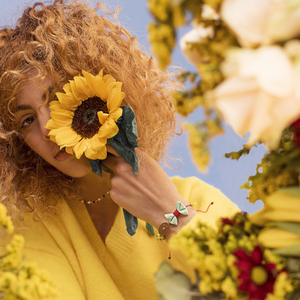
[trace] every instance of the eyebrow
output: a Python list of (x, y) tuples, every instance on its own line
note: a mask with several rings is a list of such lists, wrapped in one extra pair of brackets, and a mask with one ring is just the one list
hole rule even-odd
[[(26, 105), (21, 105), (17, 106), (16, 111), (17, 112), (24, 110), (29, 110), (33, 108), (31, 107), (33, 106), (29, 105), (24, 104)], [(45, 101), (46, 99), (46, 92), (44, 92), (41, 98), (41, 99)], [(48, 90), (49, 94), (52, 92), (53, 88), (51, 85), (47, 90)]]

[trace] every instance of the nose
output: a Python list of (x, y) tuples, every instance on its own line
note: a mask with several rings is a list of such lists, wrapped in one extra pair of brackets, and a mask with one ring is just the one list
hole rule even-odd
[(47, 123), (50, 119), (51, 118), (50, 114), (50, 110), (48, 106), (46, 105), (40, 108), (39, 122), (40, 130), (43, 136), (47, 139), (49, 139), (50, 138), (48, 134), (49, 134), (50, 130), (46, 129), (45, 127)]

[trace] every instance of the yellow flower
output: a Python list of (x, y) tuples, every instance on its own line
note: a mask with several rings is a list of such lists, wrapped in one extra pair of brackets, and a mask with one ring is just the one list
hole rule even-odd
[[(286, 224), (289, 228), (295, 224), (299, 223), (300, 215), (300, 205), (299, 207), (300, 199), (300, 187), (290, 187), (286, 188), (280, 189), (269, 196), (264, 201), (264, 207), (257, 212), (249, 216), (250, 221), (259, 226), (264, 226), (266, 227), (262, 230), (261, 230), (258, 237), (258, 241), (266, 247), (271, 248), (282, 248), (291, 246), (296, 244), (300, 244), (300, 232), (293, 232), (284, 227), (280, 228), (282, 226)], [(272, 227), (266, 226), (270, 222)]]
[(14, 227), (10, 216), (7, 215), (7, 209), (1, 202), (0, 205), (0, 225), (4, 228), (7, 233), (12, 234), (14, 230)]
[(267, 300), (278, 300), (285, 299), (286, 294), (293, 291), (294, 289), (293, 287), (291, 278), (288, 277), (288, 273), (286, 272), (281, 272), (277, 277), (275, 282), (274, 285), (274, 289), (273, 293), (268, 293), (266, 299)]
[(298, 187), (282, 188), (273, 193), (264, 200), (264, 207), (260, 210), (253, 214), (249, 216), (250, 221), (259, 226), (263, 226), (269, 222), (299, 222), (300, 218), (300, 197), (297, 195), (300, 195), (300, 188)]
[(234, 282), (228, 275), (223, 282), (221, 284), (221, 290), (227, 295), (235, 299), (237, 296), (237, 286), (236, 282)]
[(50, 102), (51, 118), (45, 127), (50, 130), (49, 135), (51, 140), (58, 144), (61, 148), (65, 148), (67, 153), (74, 154), (78, 160), (84, 153), (88, 159), (105, 159), (107, 155), (106, 145), (107, 139), (111, 138), (118, 133), (118, 127), (116, 122), (122, 114), (122, 110), (120, 106), (125, 95), (121, 90), (122, 83), (118, 82), (110, 75), (104, 75), (102, 69), (96, 77), (82, 70), (83, 76), (77, 76), (63, 87), (64, 93), (56, 93), (58, 100)]
[(7, 253), (1, 258), (0, 267), (0, 268), (7, 269), (17, 269), (20, 264), (22, 260), (22, 254), (24, 242), (24, 237), (20, 235), (14, 234), (11, 241), (8, 245), (7, 243), (6, 247)]

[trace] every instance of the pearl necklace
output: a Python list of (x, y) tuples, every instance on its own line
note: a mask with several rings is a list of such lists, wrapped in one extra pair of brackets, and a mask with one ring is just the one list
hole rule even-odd
[(108, 195), (109, 195), (110, 191), (110, 190), (105, 193), (107, 194), (105, 194), (101, 197), (96, 200), (92, 201), (86, 201), (82, 199), (83, 200), (78, 200), (81, 202), (85, 204), (91, 204), (96, 203), (100, 201)]

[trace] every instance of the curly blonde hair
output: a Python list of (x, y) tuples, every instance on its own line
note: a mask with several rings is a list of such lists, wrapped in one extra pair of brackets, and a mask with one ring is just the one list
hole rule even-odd
[[(155, 159), (160, 160), (164, 156), (169, 139), (175, 132), (176, 123), (170, 91), (174, 89), (176, 85), (169, 74), (159, 71), (153, 58), (149, 57), (139, 48), (137, 40), (123, 27), (116, 20), (110, 21), (102, 6), (99, 2), (95, 10), (78, 0), (56, 0), (46, 5), (39, 2), (26, 9), (14, 28), (5, 28), (0, 31), (0, 162), (0, 180), (1, 184), (0, 201), (10, 207), (34, 212), (35, 216), (53, 212), (57, 203), (61, 198), (62, 192), (69, 197), (77, 197), (72, 188), (71, 178), (63, 174), (51, 166), (31, 150), (17, 131), (14, 114), (21, 85), (28, 80), (37, 80), (51, 78), (55, 90), (58, 91), (64, 83), (78, 75), (84, 70), (95, 75), (103, 68), (105, 73), (111, 75), (118, 81), (123, 82), (122, 90), (125, 94), (125, 101), (134, 111), (136, 115), (139, 138), (139, 147)], [(96, 14), (99, 9), (103, 15)]]

